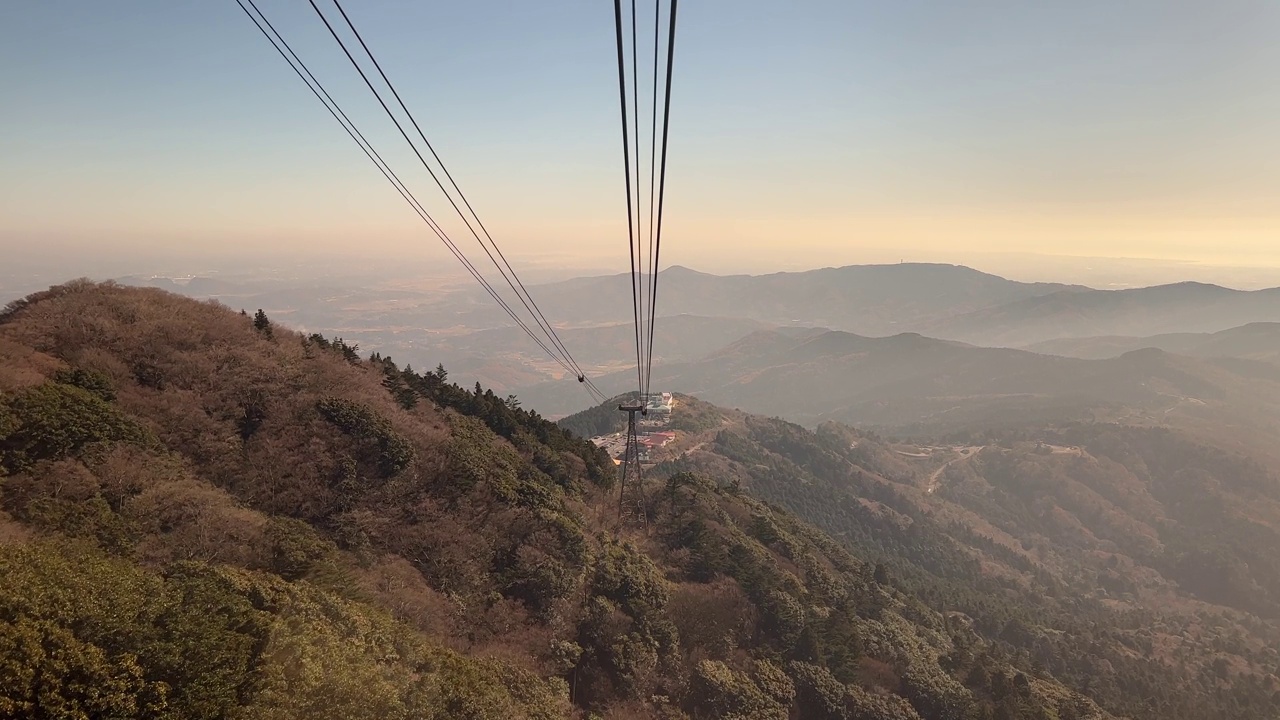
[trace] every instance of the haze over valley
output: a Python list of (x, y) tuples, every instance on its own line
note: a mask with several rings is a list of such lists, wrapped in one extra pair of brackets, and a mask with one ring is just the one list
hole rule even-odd
[[(1268, 366), (1237, 361), (1271, 361), (1280, 356), (1280, 289), (1236, 290), (1197, 282), (1118, 290), (1098, 290), (1078, 285), (1016, 282), (961, 266), (905, 263), (835, 268), (757, 276), (721, 276), (675, 267), (663, 271), (655, 360), (663, 387), (743, 409), (809, 423), (829, 419), (880, 428), (934, 422), (964, 397), (954, 417), (1029, 404), (1064, 417), (1082, 417), (1112, 401), (1160, 414), (1186, 397), (1206, 401), (1226, 393), (1244, 399), (1256, 383), (1269, 388)], [(341, 282), (123, 276), (118, 282), (157, 287), (250, 310), (260, 308), (302, 330), (340, 336), (361, 347), (421, 368), (443, 363), (461, 383), (477, 382), (518, 397), (551, 418), (581, 410), (591, 399), (574, 389), (572, 380), (474, 288), (447, 275), (433, 281)], [(627, 275), (599, 275), (532, 286), (543, 310), (557, 322), (575, 357), (608, 393), (624, 392), (634, 360), (634, 329), (626, 313), (631, 284)]]

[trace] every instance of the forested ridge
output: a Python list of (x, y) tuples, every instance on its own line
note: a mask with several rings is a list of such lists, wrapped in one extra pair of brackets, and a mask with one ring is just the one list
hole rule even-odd
[[(682, 468), (654, 478), (648, 491), (649, 526), (617, 526), (613, 463), (591, 445), (504, 396), (450, 383), (444, 368), (422, 373), (335, 339), (297, 334), (257, 316), (152, 290), (77, 281), (14, 303), (0, 315), (0, 688), (0, 717), (223, 718), (837, 718), (854, 719), (1113, 718), (1092, 699), (1114, 700), (1114, 688), (1095, 688), (949, 611), (891, 550), (838, 540), (753, 496), (769, 497), (730, 467)], [(778, 482), (809, 483), (810, 470), (778, 465)], [(980, 593), (957, 572), (952, 584)], [(702, 409), (698, 428), (715, 413)]]
[[(1169, 429), (1097, 423), (961, 434), (939, 445), (900, 443), (832, 423), (810, 430), (788, 422), (721, 410), (722, 426), (684, 442), (690, 448), (658, 468), (659, 472), (696, 472), (730, 480), (745, 491), (807, 519), (867, 560), (882, 563), (900, 586), (936, 610), (963, 621), (999, 653), (1083, 691), (1113, 713), (1136, 717), (1273, 718), (1280, 712), (1279, 609), (1274, 603), (1280, 542), (1280, 481), (1248, 456), (1221, 450)], [(689, 397), (683, 404), (710, 407)]]

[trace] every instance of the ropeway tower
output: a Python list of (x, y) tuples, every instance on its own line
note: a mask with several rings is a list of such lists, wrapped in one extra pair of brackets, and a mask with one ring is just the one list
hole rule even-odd
[(637, 413), (647, 414), (643, 401), (638, 404), (629, 404), (619, 405), (618, 410), (628, 414), (626, 442), (621, 465), (621, 482), (618, 513), (620, 524), (629, 520), (634, 521), (647, 528), (647, 516), (643, 488), (643, 478), (640, 455), (640, 449), (637, 432)]

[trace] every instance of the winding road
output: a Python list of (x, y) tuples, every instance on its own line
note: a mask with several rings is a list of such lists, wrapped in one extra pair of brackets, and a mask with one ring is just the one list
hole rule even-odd
[(966, 446), (952, 449), (958, 453), (958, 457), (952, 459), (942, 465), (931, 473), (926, 489), (927, 494), (932, 494), (940, 487), (942, 474), (949, 466), (957, 462), (968, 459), (986, 446)]

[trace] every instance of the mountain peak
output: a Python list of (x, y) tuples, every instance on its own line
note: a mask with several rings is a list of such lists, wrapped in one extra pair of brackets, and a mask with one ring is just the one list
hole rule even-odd
[(663, 278), (680, 277), (716, 277), (716, 276), (680, 265), (672, 265), (663, 270), (659, 273)]

